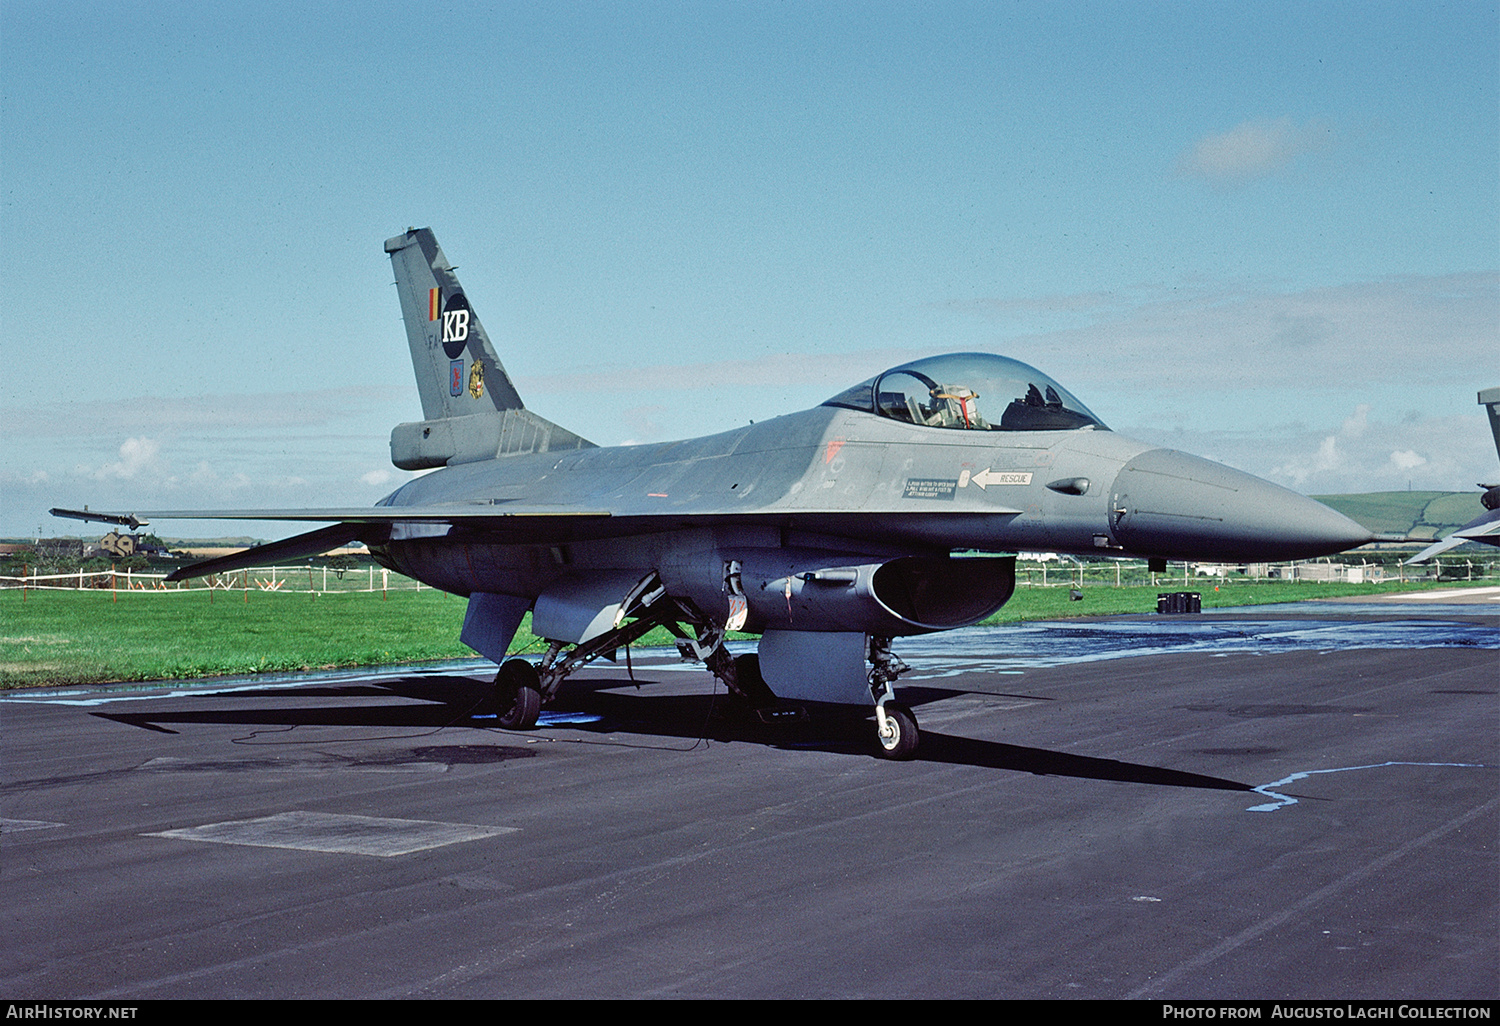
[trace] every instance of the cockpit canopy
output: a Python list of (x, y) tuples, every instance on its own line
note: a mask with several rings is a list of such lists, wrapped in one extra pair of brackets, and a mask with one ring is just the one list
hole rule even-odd
[(991, 354), (963, 353), (927, 358), (904, 364), (851, 388), (823, 403), (877, 414), (915, 425), (961, 430), (1018, 431), (1070, 430), (1087, 427), (1108, 430), (1103, 423), (1072, 395), (1046, 375), (1019, 361)]

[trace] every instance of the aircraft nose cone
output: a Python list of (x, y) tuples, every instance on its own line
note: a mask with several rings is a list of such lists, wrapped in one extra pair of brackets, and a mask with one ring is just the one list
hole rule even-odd
[(1111, 490), (1111, 521), (1115, 536), (1123, 546), (1140, 554), (1173, 558), (1230, 561), (1263, 561), (1308, 558), (1342, 551), (1373, 539), (1370, 531), (1329, 507), (1277, 485), (1216, 463), (1167, 448), (1141, 452), (1122, 467)]

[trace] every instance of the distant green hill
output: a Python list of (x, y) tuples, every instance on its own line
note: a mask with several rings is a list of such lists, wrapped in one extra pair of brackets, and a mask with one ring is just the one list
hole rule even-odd
[(1398, 536), (1431, 541), (1469, 522), (1484, 512), (1478, 492), (1393, 491), (1357, 494), (1313, 496), (1317, 500), (1344, 514), (1377, 534)]

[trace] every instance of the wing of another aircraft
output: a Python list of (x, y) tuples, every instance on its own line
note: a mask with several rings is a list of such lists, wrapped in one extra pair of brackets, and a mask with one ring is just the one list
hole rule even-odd
[[(1480, 499), (1487, 511), (1406, 561), (1407, 565), (1423, 562), (1435, 556), (1469, 542), (1500, 546), (1500, 485), (1481, 485), (1484, 491)], [(1478, 394), (1478, 403), (1487, 408), (1488, 420), (1496, 446), (1497, 456), (1500, 456), (1500, 387), (1481, 390)]]
[(1476, 542), (1500, 547), (1500, 509), (1492, 509), (1428, 547), (1406, 561), (1409, 564), (1419, 563), (1469, 542)]

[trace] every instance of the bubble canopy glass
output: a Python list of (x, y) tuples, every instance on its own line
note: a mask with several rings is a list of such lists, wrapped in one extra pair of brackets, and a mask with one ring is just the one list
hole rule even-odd
[(1086, 427), (1107, 430), (1104, 424), (1070, 393), (1046, 375), (1019, 361), (991, 354), (963, 353), (921, 359), (893, 368), (828, 400), (823, 404), (870, 412), (915, 425), (955, 430), (1021, 431), (1070, 430)]

